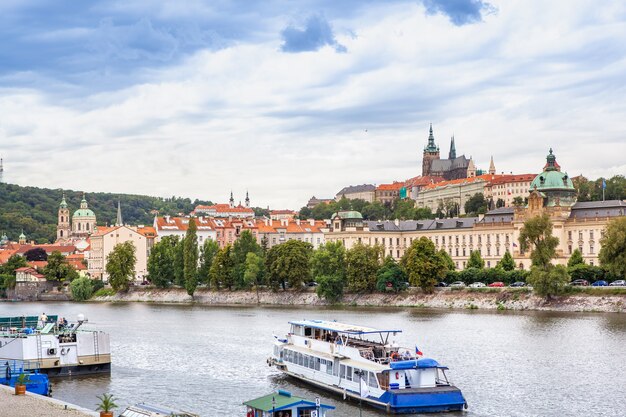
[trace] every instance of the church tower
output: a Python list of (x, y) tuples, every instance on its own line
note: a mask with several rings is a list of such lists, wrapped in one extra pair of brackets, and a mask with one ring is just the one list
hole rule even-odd
[(248, 191), (246, 191), (245, 206), (247, 208), (251, 207), (250, 206), (250, 201), (248, 193)]
[(490, 164), (489, 169), (489, 174), (494, 175), (496, 174), (496, 170), (495, 165), (493, 160), (493, 156), (491, 156)]
[(456, 154), (455, 141), (454, 136), (452, 136), (451, 141), (449, 154), (448, 159), (450, 159), (451, 160), (456, 159)]
[(233, 193), (231, 190), (229, 202), (229, 206), (230, 208), (234, 208), (235, 204), (234, 206), (234, 200)]
[(430, 170), (432, 161), (436, 159), (440, 159), (440, 152), (439, 148), (435, 144), (432, 126), (431, 122), (429, 132), (428, 145), (424, 149), (423, 153), (422, 176), (426, 176), (430, 175)]
[(467, 173), (467, 178), (472, 178), (476, 176), (476, 167), (471, 156), (468, 164)]
[(58, 212), (57, 235), (57, 241), (61, 241), (69, 239), (71, 234), (70, 219), (69, 209), (65, 199), (65, 195), (63, 194), (62, 200), (59, 206)]
[(72, 237), (85, 238), (95, 231), (96, 223), (96, 217), (94, 212), (89, 208), (84, 193), (79, 209), (75, 211), (72, 217)]

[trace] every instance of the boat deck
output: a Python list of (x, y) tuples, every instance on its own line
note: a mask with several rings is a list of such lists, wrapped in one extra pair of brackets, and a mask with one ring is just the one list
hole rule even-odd
[(433, 387), (415, 388), (393, 389), (395, 390), (388, 389), (387, 392), (392, 392), (399, 395), (405, 394), (426, 393), (438, 393), (453, 392), (460, 391), (458, 388), (452, 385), (447, 386), (443, 385), (441, 386)]

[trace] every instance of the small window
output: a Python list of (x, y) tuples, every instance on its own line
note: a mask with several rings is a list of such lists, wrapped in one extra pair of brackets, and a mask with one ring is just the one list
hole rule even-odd
[(352, 381), (353, 380), (352, 377), (353, 368), (349, 366), (347, 366), (346, 369), (346, 380)]

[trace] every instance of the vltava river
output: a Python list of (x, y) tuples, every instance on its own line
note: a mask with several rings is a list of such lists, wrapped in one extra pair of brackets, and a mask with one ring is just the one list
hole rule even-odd
[[(111, 333), (113, 368), (110, 376), (85, 377), (53, 381), (53, 397), (94, 409), (97, 395), (107, 392), (113, 393), (121, 406), (142, 401), (195, 411), (202, 416), (245, 416), (242, 402), (281, 388), (306, 397), (320, 396), (323, 402), (337, 406), (333, 417), (358, 417), (358, 406), (279, 374), (264, 362), (271, 352), (272, 334), (283, 335), (288, 331), (288, 320), (307, 318), (332, 319), (375, 327), (405, 329), (398, 339), (401, 345), (412, 346), (417, 344), (427, 357), (432, 357), (449, 366), (453, 382), (461, 388), (469, 404), (468, 412), (449, 414), (456, 416), (626, 416), (626, 315), (610, 314), (581, 314), (439, 311), (419, 309), (347, 309), (179, 306), (146, 304), (0, 303), (0, 316), (19, 315), (57, 314), (73, 319), (81, 312), (90, 320), (90, 326)], [(381, 412), (365, 407), (363, 416), (383, 416)]]

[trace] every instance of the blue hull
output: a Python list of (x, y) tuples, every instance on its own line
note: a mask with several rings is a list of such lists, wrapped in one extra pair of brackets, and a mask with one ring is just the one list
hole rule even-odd
[[(26, 385), (26, 390), (29, 392), (41, 395), (48, 396), (50, 392), (50, 384), (47, 375), (43, 374), (36, 373), (29, 375), (29, 381)], [(9, 379), (5, 377), (0, 378), (0, 384), (7, 385), (11, 387), (15, 386), (17, 380), (17, 376), (14, 376)]]
[(387, 392), (380, 397), (378, 401), (388, 404), (388, 407), (382, 407), (376, 404), (371, 404), (376, 407), (387, 410), (392, 413), (397, 414), (405, 414), (431, 412), (462, 411), (466, 405), (466, 401), (463, 396), (460, 390), (455, 387), (450, 387), (419, 390), (392, 390)]

